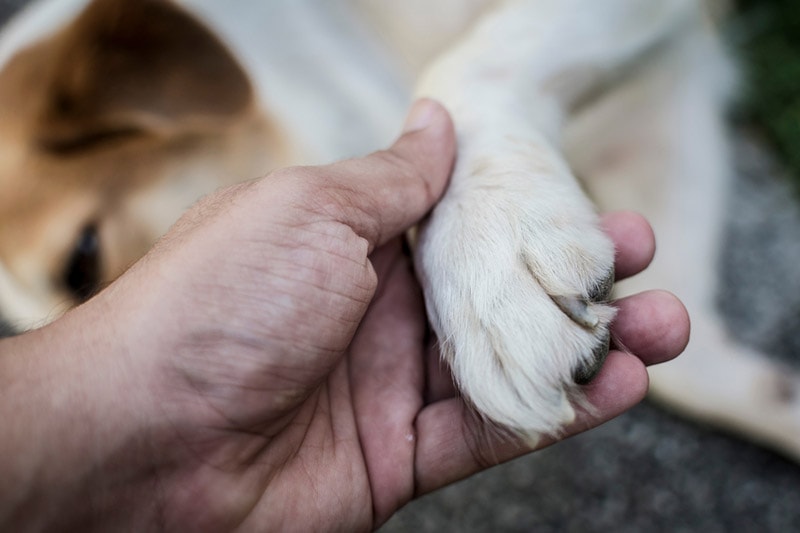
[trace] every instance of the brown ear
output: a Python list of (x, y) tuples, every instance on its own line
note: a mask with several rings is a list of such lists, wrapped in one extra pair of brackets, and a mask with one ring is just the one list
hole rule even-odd
[(245, 109), (251, 103), (252, 93), (247, 76), (223, 44), (202, 24), (180, 8), (166, 0), (95, 0), (51, 43), (57, 47), (49, 92), (42, 114), (39, 141), (42, 146), (58, 151), (78, 149), (112, 138), (142, 133), (169, 133), (203, 125), (214, 126)]

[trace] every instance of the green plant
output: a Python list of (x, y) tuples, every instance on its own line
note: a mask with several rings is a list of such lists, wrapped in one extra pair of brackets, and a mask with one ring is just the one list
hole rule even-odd
[(739, 0), (737, 13), (732, 24), (732, 38), (745, 71), (745, 86), (740, 115), (748, 122), (757, 126), (765, 135), (783, 159), (794, 179), (800, 184), (800, 3), (796, 0)]

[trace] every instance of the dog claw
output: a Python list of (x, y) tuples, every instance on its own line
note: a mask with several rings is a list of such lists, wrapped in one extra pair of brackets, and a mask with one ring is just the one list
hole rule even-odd
[(554, 302), (573, 322), (598, 334), (597, 344), (588, 360), (580, 364), (573, 372), (573, 381), (579, 385), (585, 385), (592, 381), (601, 369), (610, 349), (610, 335), (609, 331), (596, 332), (600, 323), (600, 318), (590, 307), (591, 302), (602, 302), (608, 300), (612, 291), (615, 274), (613, 268), (606, 277), (598, 283), (586, 298), (571, 296), (550, 296)]
[(586, 385), (594, 379), (602, 367), (608, 354), (610, 347), (610, 333), (606, 332), (603, 338), (602, 338), (593, 352), (590, 360), (578, 366), (573, 374), (573, 379), (576, 384), (581, 385)]
[(596, 302), (601, 302), (609, 300), (613, 287), (615, 279), (615, 271), (613, 266), (606, 277), (598, 283), (588, 296), (589, 300)]
[(599, 324), (600, 320), (598, 316), (589, 308), (587, 300), (579, 297), (563, 296), (552, 296), (551, 298), (562, 311), (572, 320), (576, 323), (588, 329), (594, 329)]

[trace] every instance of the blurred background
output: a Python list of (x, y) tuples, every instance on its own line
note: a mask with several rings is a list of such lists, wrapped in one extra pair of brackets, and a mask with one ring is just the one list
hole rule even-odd
[(796, 183), (800, 184), (800, 84), (800, 4), (791, 0), (739, 0), (736, 12), (728, 25), (727, 32), (731, 43), (737, 52), (748, 76), (739, 117), (743, 122), (748, 123), (767, 139), (772, 149), (778, 153)]
[[(539, 531), (612, 532), (751, 532), (800, 532), (800, 466), (773, 453), (710, 428), (681, 419), (647, 401), (626, 414), (604, 426), (539, 453), (512, 462), (413, 502), (382, 528), (383, 533), (436, 531), (493, 532)], [(745, 72), (742, 96), (733, 114), (737, 176), (729, 201), (727, 228), (719, 263), (720, 279), (719, 303), (735, 336), (760, 350), (800, 367), (800, 134), (800, 3), (795, 0), (738, 0), (724, 31)], [(27, 0), (0, 0), (0, 26)]]

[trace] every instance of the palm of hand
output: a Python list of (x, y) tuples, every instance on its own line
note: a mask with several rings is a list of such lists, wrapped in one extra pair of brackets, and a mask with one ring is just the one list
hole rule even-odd
[[(435, 354), (427, 354), (425, 318), (419, 288), (398, 241), (391, 241), (371, 256), (379, 284), (363, 321), (355, 297), (347, 324), (353, 328), (339, 327), (340, 340), (324, 346), (312, 343), (282, 359), (280, 344), (270, 344), (290, 322), (284, 322), (256, 343), (255, 330), (248, 330), (246, 343), (226, 335), (212, 343), (213, 359), (196, 358), (203, 350), (189, 350), (195, 375), (182, 378), (191, 385), (176, 413), (168, 449), (178, 440), (180, 468), (162, 480), (164, 504), (175, 524), (195, 530), (227, 530), (239, 525), (260, 528), (315, 530), (340, 526), (344, 530), (362, 530), (378, 526), (412, 498), (529, 450), (510, 439), (494, 439), (450, 390), (443, 393)], [(666, 336), (661, 332), (684, 313), (674, 298), (650, 293), (621, 303), (617, 335), (643, 359), (612, 351), (604, 368), (586, 393), (599, 412), (597, 418), (585, 413), (567, 433), (578, 432), (619, 414), (641, 399), (646, 387), (643, 364), (674, 357), (685, 344), (685, 329), (678, 328), (678, 335)], [(648, 252), (636, 254), (652, 237), (637, 218), (632, 235), (617, 235), (634, 244), (627, 250), (621, 245), (618, 272), (633, 274), (649, 262)], [(290, 294), (306, 294), (318, 307), (325, 294), (338, 294), (330, 286), (309, 284), (302, 290), (296, 287)], [(202, 420), (187, 418), (186, 402), (201, 404)], [(631, 306), (637, 315), (648, 316), (648, 323), (629, 319)], [(370, 262), (354, 261), (371, 277)], [(291, 330), (292, 345), (304, 340)], [(613, 225), (625, 227), (623, 215)], [(229, 315), (226, 324), (241, 324)], [(361, 276), (355, 286), (369, 285)], [(328, 263), (335, 272), (343, 264)], [(321, 332), (327, 325), (316, 323)]]
[[(351, 230), (323, 215), (302, 212), (284, 220), (285, 210), (270, 211), (255, 203), (249, 211), (254, 233), (231, 243), (226, 203), (249, 203), (252, 196), (245, 186), (226, 197), (207, 198), (200, 220), (184, 219), (167, 242), (142, 269), (158, 264), (164, 285), (153, 292), (173, 291), (173, 308), (162, 308), (167, 315), (184, 317), (180, 327), (160, 332), (158, 317), (147, 323), (156, 338), (174, 338), (176, 329), (182, 332), (165, 351), (173, 355), (159, 362), (160, 372), (172, 377), (157, 395), (171, 429), (157, 439), (161, 450), (172, 450), (178, 469), (160, 477), (167, 522), (194, 529), (227, 530), (238, 525), (256, 524), (277, 529), (320, 530), (340, 523), (345, 530), (363, 530), (378, 525), (414, 496), (415, 419), (423, 404), (426, 321), (420, 290), (399, 240), (392, 241), (367, 258), (368, 245)], [(192, 268), (169, 258), (174, 252), (203, 262)], [(223, 293), (242, 291), (233, 307), (225, 307)], [(225, 250), (209, 261), (204, 250)], [(280, 294), (290, 295), (283, 305), (274, 305)], [(192, 229), (202, 220), (204, 231), (196, 234)], [(269, 265), (268, 269), (248, 273), (256, 265)], [(201, 272), (197, 279), (186, 277), (185, 272)], [(241, 280), (251, 280), (246, 288), (236, 285)]]
[[(279, 375), (277, 366), (262, 373), (267, 382), (255, 383), (251, 377), (245, 381), (253, 389), (208, 396), (210, 390), (218, 391), (218, 385), (202, 387), (202, 398), (204, 425), (172, 423), (177, 430), (174, 434), (182, 444), (181, 461), (189, 464), (183, 475), (173, 478), (184, 487), (162, 492), (171, 495), (164, 507), (175, 512), (172, 519), (186, 528), (187, 522), (196, 529), (223, 530), (239, 525), (301, 531), (323, 530), (340, 523), (344, 531), (367, 530), (380, 524), (415, 495), (416, 417), (424, 403), (426, 326), (420, 291), (399, 241), (393, 241), (372, 255), (379, 282), (376, 295), (350, 345), (331, 371), (322, 359), (316, 359), (319, 367), (311, 373), (327, 374), (322, 381), (307, 383), (304, 376)], [(217, 376), (204, 376), (204, 381), (225, 380), (231, 371), (230, 364), (247, 364), (247, 358), (236, 358)], [(283, 395), (298, 401), (274, 402), (268, 399), (257, 405), (252, 390), (261, 391), (263, 399)], [(302, 392), (290, 389), (299, 384)]]

